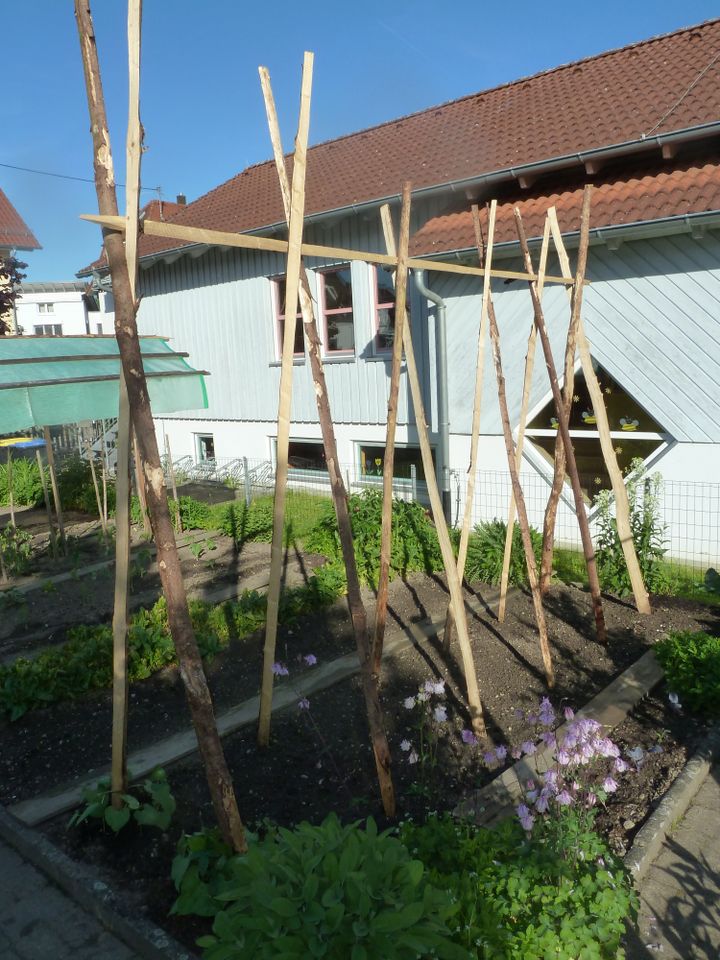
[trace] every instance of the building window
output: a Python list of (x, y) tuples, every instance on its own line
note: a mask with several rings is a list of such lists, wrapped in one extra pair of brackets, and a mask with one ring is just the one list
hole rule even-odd
[[(419, 447), (396, 445), (394, 452), (393, 477), (397, 480), (412, 480), (414, 467), (415, 479), (419, 482), (425, 482), (425, 476)], [(385, 450), (384, 446), (376, 446), (360, 444), (359, 448), (360, 474), (362, 478), (383, 477)], [(433, 461), (435, 455), (433, 450)]]
[(198, 462), (206, 462), (215, 460), (215, 454), (214, 439), (213, 435), (202, 435), (198, 434), (196, 437), (196, 450)]
[(62, 324), (42, 324), (40, 325), (34, 325), (34, 336), (62, 336)]
[(54, 303), (50, 302), (42, 302), (38, 304), (38, 312), (45, 314), (54, 313)]
[(327, 473), (327, 466), (325, 458), (324, 445), (319, 441), (293, 440), (289, 440), (288, 465), (291, 470), (309, 470)]
[[(376, 266), (373, 271), (374, 277), (374, 354), (381, 354), (392, 352), (395, 332), (395, 289), (394, 272), (382, 266)], [(409, 320), (410, 312), (410, 306), (406, 296), (406, 316)]]
[(97, 323), (96, 326), (96, 331), (97, 335), (103, 335), (103, 327), (102, 323)]
[(319, 272), (319, 291), (323, 322), (324, 343), (326, 354), (353, 354), (355, 347), (351, 276), (350, 265)]
[[(668, 438), (663, 428), (593, 359), (593, 366), (604, 397), (614, 447), (620, 469), (626, 471), (635, 458), (645, 460), (667, 443)], [(575, 374), (573, 400), (571, 408), (569, 426), (577, 463), (580, 482), (586, 500), (589, 504), (602, 489), (611, 489), (611, 482), (605, 466), (591, 400), (582, 371), (578, 369)], [(529, 421), (526, 434), (533, 447), (548, 465), (553, 465), (558, 428), (554, 403), (550, 398)]]
[[(272, 280), (273, 299), (275, 323), (276, 351), (276, 358), (281, 360), (285, 323), (286, 297), (286, 277), (281, 277)], [(296, 319), (294, 346), (294, 356), (299, 357), (304, 356), (303, 327), (301, 312), (297, 312)]]

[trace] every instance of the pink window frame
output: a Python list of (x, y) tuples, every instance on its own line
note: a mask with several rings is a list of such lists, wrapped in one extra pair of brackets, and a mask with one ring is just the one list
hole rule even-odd
[(377, 265), (373, 265), (372, 271), (373, 279), (373, 301), (374, 305), (373, 316), (373, 353), (376, 355), (385, 355), (393, 353), (391, 347), (381, 348), (378, 343), (379, 335), (379, 311), (382, 309), (396, 306), (396, 300), (379, 302), (379, 291), (377, 275), (378, 269)]
[[(282, 361), (282, 346), (281, 321), (285, 320), (286, 315), (280, 312), (281, 308), (279, 289), (280, 282), (286, 279), (285, 275), (271, 277), (274, 324), (275, 337), (276, 359)], [(294, 351), (293, 358), (300, 358), (304, 357), (304, 349), (301, 351)], [(296, 315), (296, 324), (298, 320), (302, 325), (302, 315), (299, 311)]]
[[(341, 308), (327, 309), (325, 298), (325, 278), (327, 274), (339, 272), (351, 268), (349, 264), (343, 264), (318, 271), (319, 298), (322, 311), (323, 339), (323, 350), (326, 355), (339, 356), (355, 356), (355, 345), (351, 349), (340, 350), (330, 349), (327, 324), (327, 318), (336, 315), (350, 314), (353, 319), (353, 340), (355, 344), (354, 315), (354, 306)], [(351, 276), (351, 291), (352, 289), (352, 274)]]

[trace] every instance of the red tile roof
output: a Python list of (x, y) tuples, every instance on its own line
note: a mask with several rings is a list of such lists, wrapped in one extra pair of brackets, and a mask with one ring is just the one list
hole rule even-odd
[[(668, 169), (668, 165), (638, 166), (595, 180), (591, 212), (591, 229), (643, 222), (720, 210), (720, 168), (716, 160), (708, 163), (699, 159), (683, 161)], [(518, 187), (508, 190), (502, 198), (498, 197), (495, 237), (495, 243), (513, 242), (517, 240), (513, 209), (517, 205), (521, 212), (527, 237), (542, 236), (545, 214), (549, 207), (555, 206), (564, 231), (576, 231), (579, 226), (584, 180), (570, 184), (556, 179), (554, 183), (546, 183), (531, 191), (523, 191)], [(474, 248), (475, 240), (472, 218), (467, 200), (461, 209), (457, 208), (428, 221), (412, 238), (411, 254), (415, 256)], [(481, 212), (482, 225), (487, 226), (487, 210)]]
[(10, 249), (31, 250), (40, 248), (40, 244), (8, 199), (0, 188), (0, 249)]
[[(416, 190), (633, 141), (639, 146), (652, 143), (649, 137), (720, 121), (720, 18), (524, 78), (310, 148), (308, 156), (306, 211), (308, 215), (398, 195), (405, 180), (410, 180)], [(250, 167), (176, 213), (171, 219), (179, 224), (235, 232), (253, 231), (284, 221), (274, 161)], [(185, 245), (182, 241), (143, 236), (140, 247), (141, 257)]]

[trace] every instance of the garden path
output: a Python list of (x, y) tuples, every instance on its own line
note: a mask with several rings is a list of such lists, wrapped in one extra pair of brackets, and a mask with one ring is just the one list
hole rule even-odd
[(87, 912), (10, 847), (0, 840), (0, 956), (5, 960), (96, 960), (139, 960), (138, 956), (103, 927), (100, 921)]
[(660, 956), (665, 960), (717, 960), (720, 954), (720, 767), (717, 763), (711, 770), (684, 817), (667, 837), (659, 855), (640, 885), (641, 905), (638, 921), (639, 938), (629, 945), (627, 952), (628, 960), (644, 960), (649, 957)]

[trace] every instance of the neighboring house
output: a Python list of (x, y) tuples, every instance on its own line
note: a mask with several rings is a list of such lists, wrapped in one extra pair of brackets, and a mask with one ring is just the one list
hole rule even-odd
[[(583, 183), (595, 184), (584, 321), (605, 393), (621, 466), (636, 456), (659, 467), (667, 479), (719, 482), (720, 476), (720, 19), (522, 79), (310, 148), (308, 155), (306, 241), (339, 247), (383, 251), (379, 204), (390, 200), (396, 212), (403, 181), (413, 185), (412, 254), (478, 263), (469, 204), (499, 200), (494, 265), (521, 270), (512, 211), (518, 205), (536, 257), (546, 209), (555, 204), (571, 255), (576, 245)], [(172, 336), (188, 350), (194, 365), (209, 370), (207, 411), (158, 419), (158, 430), (170, 436), (174, 457), (274, 459), (284, 289), (282, 256), (143, 236), (141, 243), (141, 332)], [(381, 267), (314, 259), (307, 262), (318, 315), (340, 459), (361, 475), (377, 473), (383, 455), (394, 309), (392, 277)], [(410, 283), (409, 303), (439, 477), (456, 520), (468, 462), (481, 290), (480, 279), (430, 271)], [(255, 165), (169, 217), (179, 224), (275, 236), (286, 236), (274, 162)], [(518, 423), (526, 346), (532, 315), (529, 293), (524, 283), (494, 282), (511, 422)], [(301, 336), (297, 336), (290, 454), (299, 468), (324, 470), (313, 386)], [(548, 477), (555, 433), (546, 367), (539, 357), (532, 385), (526, 468)], [(597, 436), (581, 379), (571, 421), (587, 499), (606, 482)], [(483, 470), (507, 472), (492, 359), (487, 349), (479, 458)], [(419, 465), (416, 430), (403, 374), (398, 437), (398, 476)], [(564, 290), (547, 286), (544, 303), (557, 365), (561, 367), (569, 314)], [(438, 303), (446, 309), (446, 353), (443, 349)], [(104, 273), (102, 260), (80, 273)]]
[(26, 335), (45, 336), (101, 335), (114, 333), (112, 294), (107, 291), (92, 291), (88, 283), (83, 281), (68, 281), (64, 282), (24, 282), (16, 302), (16, 316), (18, 331)]
[[(0, 261), (14, 257), (18, 251), (30, 251), (41, 248), (38, 241), (10, 202), (4, 192), (0, 188)], [(8, 317), (0, 316), (0, 321), (8, 321), (10, 329), (14, 331), (15, 327), (14, 313)]]

